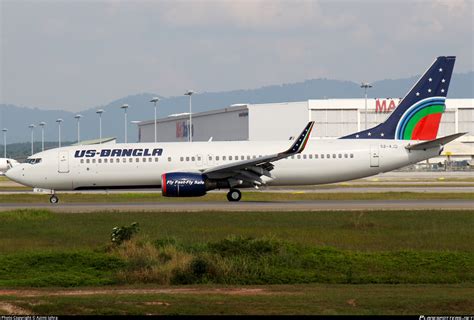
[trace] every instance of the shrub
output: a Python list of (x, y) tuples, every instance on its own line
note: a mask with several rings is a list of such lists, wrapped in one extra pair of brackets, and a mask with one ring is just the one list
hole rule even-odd
[(138, 233), (139, 229), (138, 224), (137, 222), (134, 222), (129, 226), (114, 227), (111, 236), (111, 240), (113, 244), (118, 245), (122, 244), (125, 241), (127, 241), (131, 239), (134, 234)]
[(224, 257), (227, 256), (232, 256), (243, 255), (257, 257), (264, 255), (274, 254), (278, 254), (282, 245), (280, 242), (270, 239), (256, 239), (249, 237), (245, 238), (238, 236), (240, 237), (230, 237), (220, 241), (213, 243), (209, 243), (208, 246), (210, 252), (218, 254)]

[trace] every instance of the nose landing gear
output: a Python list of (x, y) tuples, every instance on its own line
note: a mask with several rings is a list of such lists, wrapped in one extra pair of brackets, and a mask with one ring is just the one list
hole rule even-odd
[(242, 195), (241, 194), (240, 190), (236, 189), (230, 189), (228, 193), (227, 192), (227, 197), (228, 201), (233, 202), (241, 201), (240, 200)]

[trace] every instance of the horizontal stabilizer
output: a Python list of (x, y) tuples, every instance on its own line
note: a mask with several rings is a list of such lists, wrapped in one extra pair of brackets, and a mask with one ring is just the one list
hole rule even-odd
[(447, 136), (432, 140), (419, 143), (411, 145), (407, 145), (405, 149), (412, 150), (424, 150), (437, 147), (442, 146), (466, 134), (468, 132), (463, 132), (465, 133), (458, 133)]

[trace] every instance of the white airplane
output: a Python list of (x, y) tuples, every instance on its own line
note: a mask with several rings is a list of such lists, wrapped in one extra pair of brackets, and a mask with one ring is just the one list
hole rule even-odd
[(441, 153), (444, 145), (462, 135), (461, 133), (436, 139), (441, 116), (445, 109), (445, 100), (456, 57), (438, 57), (391, 114), (386, 121), (372, 128), (336, 139), (309, 139), (314, 122), (310, 122), (290, 147), (287, 141), (275, 142), (239, 141), (229, 142), (155, 143), (141, 143), (94, 146), (72, 146), (44, 151), (31, 156), (26, 163), (15, 166), (6, 173), (9, 178), (27, 186), (51, 190), (50, 203), (58, 203), (57, 190), (73, 190), (128, 188), (161, 188), (163, 196), (182, 197), (204, 196), (207, 191), (215, 189), (230, 189), (227, 195), (228, 201), (240, 201), (241, 195), (240, 188), (258, 188), (265, 185), (310, 185), (332, 183), (365, 177), (392, 170), (437, 156)]
[(19, 162), (13, 159), (9, 158), (0, 158), (0, 175), (2, 175), (8, 170), (12, 167), (18, 165), (19, 163)]

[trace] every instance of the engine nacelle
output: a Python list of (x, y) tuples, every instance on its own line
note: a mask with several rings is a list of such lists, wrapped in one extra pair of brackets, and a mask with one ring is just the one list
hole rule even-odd
[(169, 197), (194, 197), (201, 196), (205, 195), (207, 190), (209, 190), (206, 177), (204, 175), (196, 173), (176, 172), (163, 174), (161, 179), (162, 195)]

